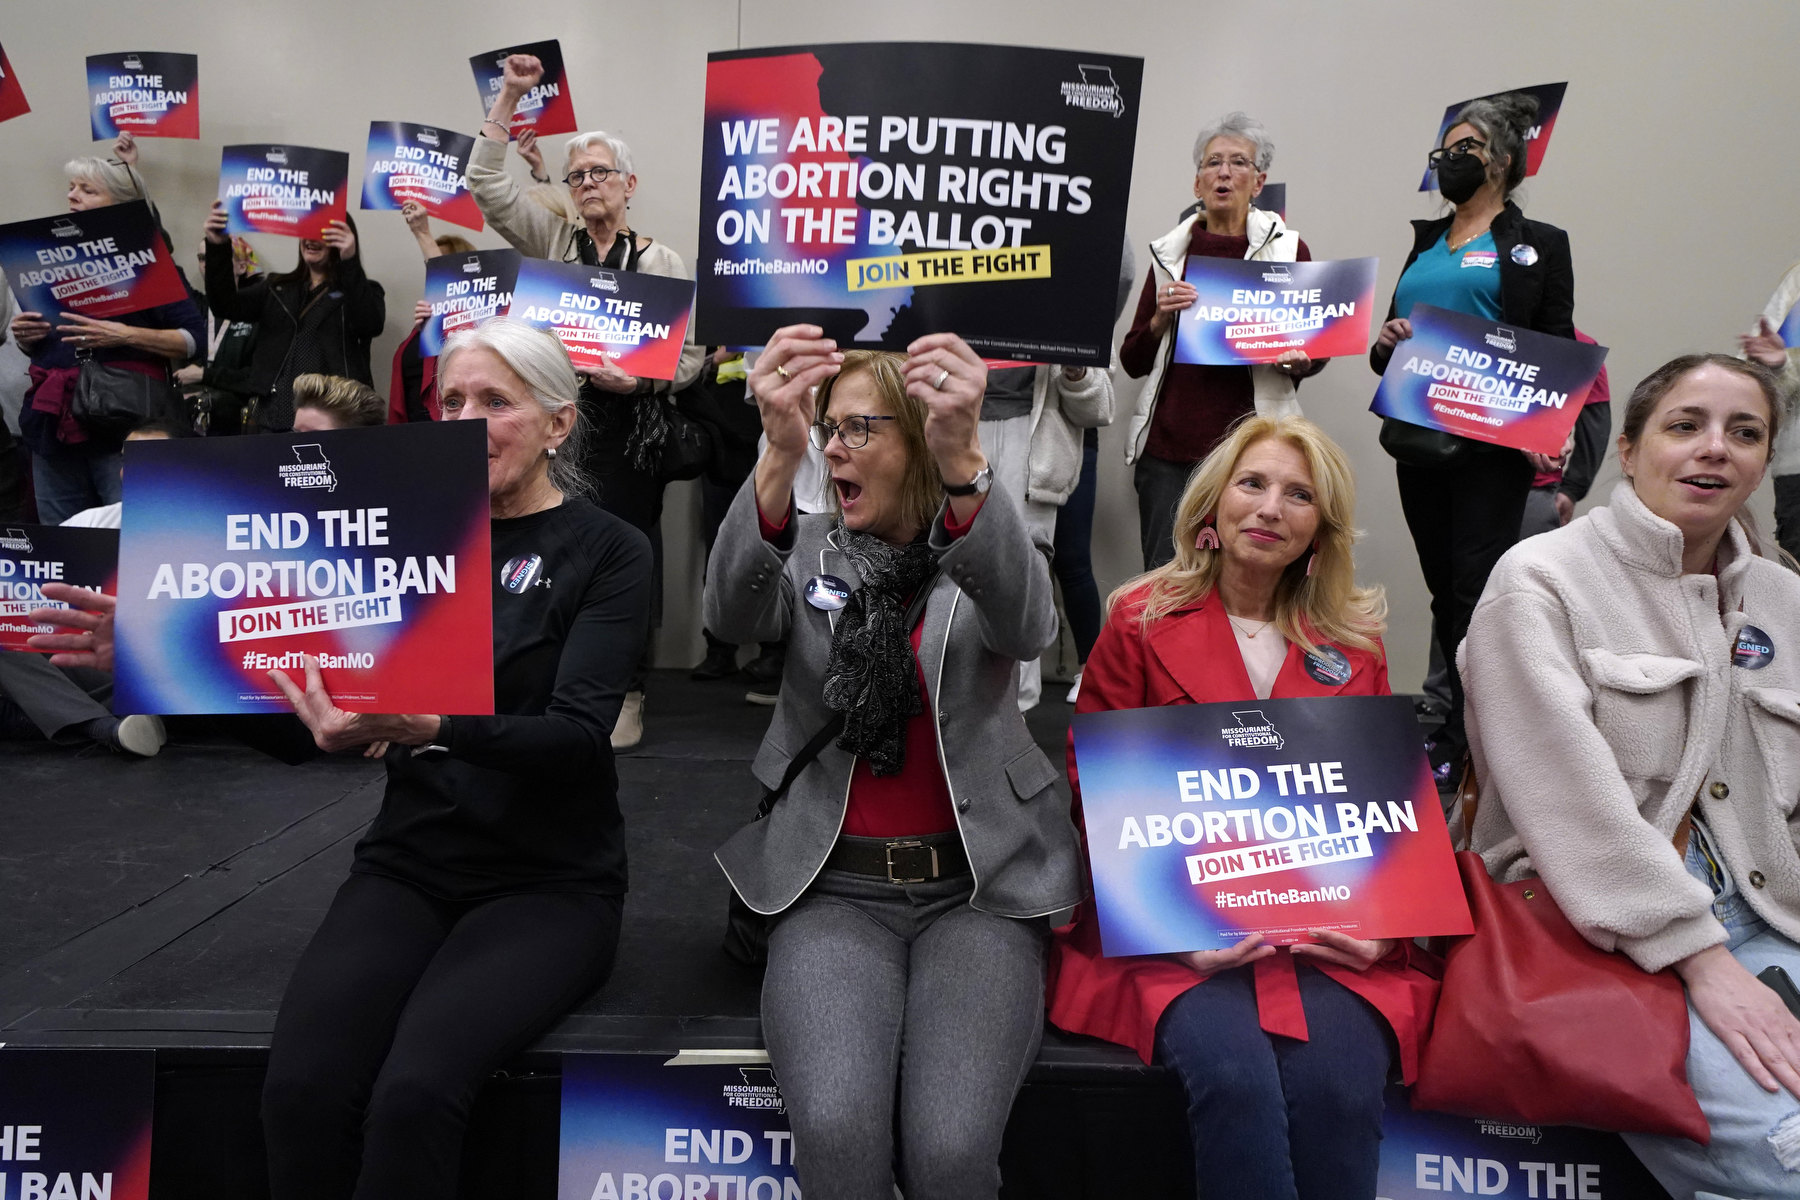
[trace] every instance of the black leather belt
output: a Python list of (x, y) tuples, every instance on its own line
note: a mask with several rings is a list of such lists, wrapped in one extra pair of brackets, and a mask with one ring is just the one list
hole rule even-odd
[(841, 837), (826, 861), (826, 868), (882, 879), (895, 883), (921, 883), (969, 873), (970, 869), (959, 833), (946, 833), (917, 838), (883, 839)]

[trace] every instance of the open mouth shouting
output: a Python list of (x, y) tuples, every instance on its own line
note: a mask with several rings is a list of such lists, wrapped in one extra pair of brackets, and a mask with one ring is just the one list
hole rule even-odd
[(852, 512), (863, 491), (862, 485), (839, 475), (834, 475), (831, 480), (836, 491), (840, 509), (847, 515)]

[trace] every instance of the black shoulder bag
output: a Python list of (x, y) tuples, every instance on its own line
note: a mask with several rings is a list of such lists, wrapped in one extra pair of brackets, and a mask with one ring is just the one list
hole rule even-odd
[[(733, 888), (729, 893), (726, 928), (720, 949), (729, 957), (742, 965), (760, 967), (766, 963), (769, 917), (750, 908)], [(844, 715), (838, 712), (824, 725), (790, 761), (777, 787), (764, 790), (751, 823), (766, 818), (800, 774), (843, 729)], [(917, 623), (938, 577), (936, 569), (920, 586), (906, 610), (903, 627), (909, 631)]]
[(183, 408), (179, 395), (169, 383), (150, 374), (121, 367), (108, 366), (83, 353), (78, 355), (79, 373), (71, 407), (73, 417), (91, 437), (108, 440), (119, 440), (132, 430), (152, 421), (179, 419)]

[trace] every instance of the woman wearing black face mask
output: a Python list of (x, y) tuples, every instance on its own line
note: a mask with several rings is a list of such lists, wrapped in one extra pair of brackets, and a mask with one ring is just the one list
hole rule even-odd
[[(1525, 138), (1538, 112), (1535, 97), (1516, 93), (1472, 102), (1463, 108), (1431, 158), (1441, 195), (1455, 208), (1447, 217), (1415, 222), (1415, 243), (1403, 268), (1386, 321), (1369, 355), (1373, 369), (1383, 373), (1398, 343), (1413, 335), (1409, 315), (1414, 304), (1425, 303), (1573, 339), (1573, 274), (1567, 233), (1552, 225), (1526, 219), (1509, 197), (1526, 173)], [(1432, 600), (1435, 633), (1448, 671), (1452, 709), (1430, 750), (1440, 784), (1450, 782), (1467, 746), (1462, 723), (1463, 693), (1454, 657), (1493, 565), (1515, 542), (1535, 471), (1561, 464), (1559, 460), (1389, 422), (1382, 443), (1396, 459), (1400, 496)]]

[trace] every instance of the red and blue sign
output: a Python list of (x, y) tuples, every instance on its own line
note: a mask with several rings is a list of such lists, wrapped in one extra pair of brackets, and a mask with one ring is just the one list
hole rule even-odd
[(493, 317), (508, 314), (523, 255), (514, 250), (498, 249), (437, 256), (426, 262), (424, 298), (432, 312), (419, 333), (419, 351), (423, 358), (437, 358), (447, 337), (472, 328)]
[(1309, 931), (1330, 928), (1364, 940), (1470, 933), (1472, 923), (1412, 706), (1404, 697), (1335, 696), (1170, 706), (1076, 714), (1072, 725), (1102, 947), (1108, 957), (1224, 948), (1253, 932), (1277, 946), (1309, 940)]
[(30, 650), (25, 643), (33, 634), (59, 632), (56, 628), (28, 620), (34, 609), (68, 607), (43, 595), (41, 589), (44, 583), (64, 583), (115, 595), (119, 536), (116, 529), (55, 525), (17, 524), (0, 526), (0, 650)]
[(197, 55), (157, 52), (125, 52), (87, 56), (86, 66), (92, 133), (94, 140), (111, 140), (125, 132), (137, 137), (196, 139), (200, 138)]
[(794, 1146), (783, 1095), (765, 1056), (747, 1054), (742, 1064), (721, 1063), (713, 1056), (690, 1064), (681, 1055), (669, 1060), (651, 1054), (566, 1054), (563, 1058), (558, 1200), (626, 1200), (632, 1198), (730, 1197), (734, 1200), (795, 1200), (801, 1193), (794, 1167)]
[(696, 342), (755, 347), (785, 323), (813, 322), (845, 348), (900, 350), (922, 334), (954, 330), (984, 358), (1108, 367), (1116, 288), (1123, 243), (1143, 59), (1035, 48), (941, 43), (862, 43), (719, 52), (708, 57), (702, 151)]
[(0, 1047), (0, 1198), (148, 1200), (151, 1168), (155, 1054), (148, 1050)]
[(347, 219), (348, 156), (346, 152), (290, 145), (248, 144), (223, 147), (219, 199), (226, 204), (229, 234), (269, 233), (318, 240), (331, 222)]
[(127, 443), (119, 573), (115, 701), (122, 711), (149, 713), (272, 713), (289, 709), (266, 672), (277, 667), (297, 679), (304, 654), (319, 657), (325, 686), (339, 707), (357, 712), (487, 714), (493, 711), (492, 599), (499, 582), (491, 559), (486, 422), (458, 421), (266, 436)]
[(1778, 331), (1784, 345), (1791, 349), (1800, 346), (1800, 304), (1796, 304), (1787, 314)]
[[(1457, 102), (1446, 109), (1431, 148), (1435, 150), (1442, 146), (1444, 137), (1457, 122), (1458, 114), (1475, 99), (1492, 99), (1514, 92), (1521, 92), (1537, 97), (1539, 108), (1535, 122), (1527, 131), (1525, 138), (1526, 176), (1532, 176), (1538, 173), (1561, 108), (1568, 84), (1562, 82), (1523, 87)], [(1437, 186), (1435, 170), (1427, 168), (1421, 183), (1419, 191), (1433, 191)]]
[(520, 264), (509, 315), (554, 333), (562, 341), (577, 369), (594, 369), (610, 365), (641, 378), (673, 380), (686, 339), (695, 286), (693, 281), (657, 275), (530, 258)]
[(577, 131), (564, 62), (559, 41), (550, 40), (514, 46), (473, 56), (469, 60), (481, 97), (483, 116), (490, 110), (501, 89), (506, 59), (513, 55), (534, 55), (542, 64), (543, 74), (538, 84), (520, 100), (510, 123), (510, 133), (514, 138), (529, 128), (540, 136)]
[(188, 295), (146, 201), (138, 201), (0, 225), (0, 266), (24, 310), (50, 315), (72, 313), (102, 320), (181, 301)]
[(30, 112), (30, 106), (12, 66), (5, 53), (4, 48), (0, 46), (0, 121), (9, 120)]
[(469, 136), (435, 127), (398, 122), (371, 122), (361, 203), (362, 209), (397, 211), (408, 201), (418, 202), (430, 215), (479, 232), (484, 226), (482, 215), (467, 186), (465, 174), (475, 141)]
[(1311, 262), (1270, 262), (1189, 255), (1184, 277), (1199, 292), (1197, 302), (1179, 314), (1174, 357), (1175, 362), (1210, 365), (1270, 364), (1286, 352), (1297, 350), (1314, 359), (1362, 355), (1367, 351), (1378, 260), (1374, 258)]
[(1463, 437), (1558, 457), (1608, 354), (1606, 347), (1540, 333), (1420, 303), (1409, 314), (1414, 336), (1397, 343), (1370, 408), (1373, 413)]

